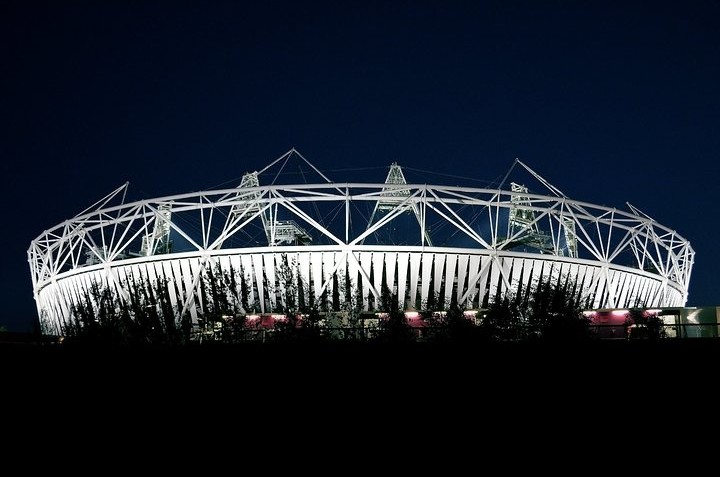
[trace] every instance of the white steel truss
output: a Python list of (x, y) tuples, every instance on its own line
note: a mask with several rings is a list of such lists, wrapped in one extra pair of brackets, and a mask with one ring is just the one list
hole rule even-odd
[[(627, 211), (570, 199), (541, 178), (550, 195), (536, 194), (518, 186), (510, 190), (404, 183), (366, 183), (260, 184), (255, 173), (241, 187), (188, 193), (126, 203), (124, 185), (78, 215), (43, 232), (32, 241), (27, 252), (38, 314), (58, 324), (67, 319), (88, 286), (111, 287), (124, 297), (131, 276), (172, 282), (171, 296), (178, 313), (189, 312), (195, 318), (202, 309), (201, 276), (212, 267), (243, 272), (242, 279), (250, 281), (250, 293), (260, 311), (267, 311), (285, 300), (285, 286), (279, 282), (281, 264), (290, 263), (313, 290), (316, 299), (332, 290), (338, 275), (348, 276), (363, 294), (365, 308), (378, 303), (384, 285), (397, 294), (399, 306), (417, 309), (434, 294), (479, 307), (495, 290), (525, 286), (543, 276), (563, 274), (577, 281), (591, 298), (591, 307), (658, 306), (685, 306), (695, 253), (689, 242), (671, 228), (661, 225), (633, 206)], [(408, 210), (417, 216), (416, 230), (407, 230), (404, 242), (393, 245), (369, 243), (375, 231), (392, 225)], [(384, 212), (378, 221), (366, 221), (360, 209), (375, 210), (381, 206)], [(530, 232), (547, 237), (547, 246), (535, 246), (523, 237)]]

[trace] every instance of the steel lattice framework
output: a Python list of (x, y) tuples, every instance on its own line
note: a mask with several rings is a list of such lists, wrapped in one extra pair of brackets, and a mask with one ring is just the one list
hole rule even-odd
[[(434, 294), (471, 308), (484, 306), (496, 293), (527, 287), (542, 277), (570, 277), (593, 307), (670, 307), (685, 306), (695, 253), (687, 240), (630, 205), (628, 212), (568, 198), (525, 166), (550, 192), (540, 195), (518, 187), (503, 189), (400, 183), (365, 183), (259, 184), (256, 175), (246, 175), (240, 187), (189, 193), (124, 203), (127, 183), (80, 214), (42, 233), (29, 245), (28, 256), (39, 317), (60, 327), (93, 287), (109, 288), (122, 299), (129, 299), (129, 284), (140, 276), (149, 281), (166, 280), (176, 316), (188, 313), (196, 320), (207, 304), (201, 290), (203, 274), (212, 267), (231, 271), (247, 283), (253, 310), (266, 313), (283, 306), (286, 294), (279, 270), (289, 264), (297, 273), (292, 278), (308, 286), (316, 300), (326, 299), (341, 277), (348, 277), (361, 293), (364, 309), (373, 309), (386, 286), (404, 310), (418, 308)], [(272, 164), (297, 154), (293, 149)]]

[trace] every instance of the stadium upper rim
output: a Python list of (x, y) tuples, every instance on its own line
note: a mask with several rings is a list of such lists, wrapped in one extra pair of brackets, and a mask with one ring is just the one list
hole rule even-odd
[(240, 186), (126, 202), (127, 183), (77, 215), (45, 231), (30, 243), (28, 257), (36, 301), (46, 288), (70, 276), (103, 269), (109, 274), (120, 265), (154, 262), (192, 256), (211, 265), (217, 256), (253, 251), (267, 253), (302, 251), (333, 251), (355, 259), (362, 270), (358, 254), (369, 250), (389, 250), (426, 253), (446, 250), (483, 255), (500, 264), (501, 257), (537, 257), (558, 262), (593, 265), (604, 274), (610, 296), (601, 304), (614, 307), (621, 301), (613, 298), (609, 270), (619, 270), (651, 278), (661, 284), (663, 290), (650, 305), (685, 305), (695, 253), (688, 240), (629, 204), (629, 211), (571, 199), (519, 160), (515, 161), (547, 191), (537, 194), (524, 184), (510, 183), (510, 187), (485, 188), (406, 183), (400, 167), (393, 163), (384, 182), (332, 182), (294, 148), (270, 163), (261, 173), (277, 166), (281, 172), (291, 159), (297, 159), (307, 170), (323, 179), (314, 183), (278, 184), (279, 172), (270, 184), (261, 184), (259, 171), (244, 175)]

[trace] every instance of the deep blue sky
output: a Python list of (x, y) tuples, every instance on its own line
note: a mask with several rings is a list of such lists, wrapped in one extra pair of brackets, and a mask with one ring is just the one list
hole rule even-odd
[(720, 305), (715, 276), (720, 264), (715, 244), (720, 233), (716, 213), (720, 127), (720, 2), (515, 2), (371, 2), (242, 2), (68, 1), (40, 2), (24, 0), (0, 4), (0, 151), (2, 159), (4, 215), (0, 326), (19, 331), (28, 330), (36, 316), (26, 252), (31, 240), (48, 228), (70, 217), (128, 180), (135, 191), (157, 196), (206, 189), (261, 167), (294, 146), (322, 170), (359, 166), (382, 167), (394, 161), (412, 167), (492, 180), (505, 173), (517, 156), (573, 198), (619, 207), (628, 201), (690, 240), (697, 253), (689, 297), (689, 306)]

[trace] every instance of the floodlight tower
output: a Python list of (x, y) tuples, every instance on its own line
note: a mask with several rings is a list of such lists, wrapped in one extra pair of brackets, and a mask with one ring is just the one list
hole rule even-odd
[(305, 244), (313, 240), (309, 234), (293, 220), (277, 220), (277, 205), (264, 208), (259, 201), (264, 194), (259, 188), (258, 171), (243, 175), (239, 189), (255, 188), (255, 192), (238, 193), (237, 198), (242, 199), (240, 204), (233, 206), (231, 213), (232, 218), (258, 213), (262, 222), (266, 237), (269, 245), (274, 246), (285, 244)]
[[(377, 201), (368, 223), (368, 229), (372, 226), (376, 217), (380, 213), (387, 213), (391, 211), (395, 211), (406, 212), (412, 210), (418, 222), (427, 245), (432, 246), (432, 241), (425, 227), (422, 215), (415, 201), (408, 204), (403, 204), (404, 199), (410, 197), (410, 192), (409, 188), (394, 187), (385, 187), (379, 194), (382, 198)], [(385, 183), (389, 185), (407, 185), (401, 166), (394, 162), (391, 165)]]
[(170, 235), (171, 204), (160, 204), (157, 209), (153, 231), (143, 236), (141, 245), (140, 256), (149, 256), (171, 252), (171, 243), (169, 239)]

